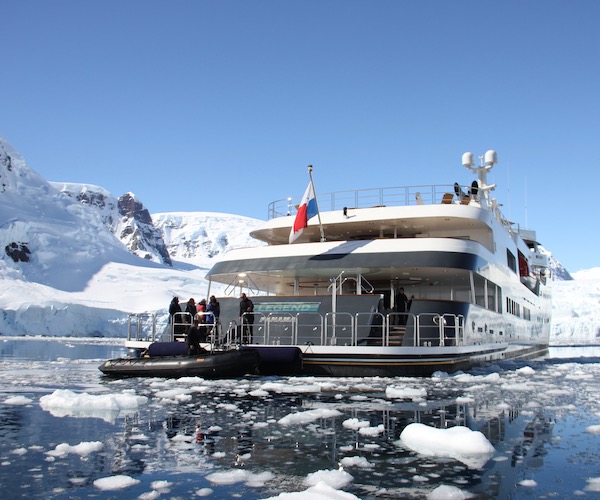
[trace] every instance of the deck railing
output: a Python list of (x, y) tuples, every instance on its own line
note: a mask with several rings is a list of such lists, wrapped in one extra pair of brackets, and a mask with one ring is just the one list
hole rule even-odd
[[(294, 345), (351, 346), (364, 345), (377, 346), (432, 347), (459, 346), (465, 344), (464, 316), (451, 314), (442, 315), (425, 313), (416, 315), (408, 313), (392, 313), (385, 315), (378, 313), (327, 313), (323, 315), (314, 312), (282, 313), (256, 313), (244, 313), (239, 323), (234, 320), (218, 340), (222, 344), (243, 343), (270, 345)], [(248, 322), (248, 314), (254, 314), (253, 323)]]
[(156, 316), (152, 313), (133, 313), (128, 315), (128, 325), (127, 336), (128, 340), (143, 341), (149, 341), (153, 342), (157, 339), (156, 330)]
[[(247, 320), (250, 313), (245, 313), (240, 322), (232, 321), (226, 331), (222, 331), (219, 322), (208, 312), (206, 316), (208, 321), (203, 325), (207, 328), (208, 342), (213, 345), (245, 343), (271, 345), (304, 345), (353, 346), (360, 345), (383, 346), (457, 346), (465, 344), (464, 319), (463, 315), (423, 313), (416, 315), (408, 313), (391, 313), (386, 315), (379, 313), (357, 313), (353, 315), (345, 312), (320, 314), (315, 312), (281, 313), (265, 313), (253, 312), (254, 322), (250, 325)], [(151, 342), (160, 341), (185, 341), (187, 330), (191, 324), (191, 315), (183, 312), (175, 315), (174, 319), (160, 335), (156, 332), (156, 317), (153, 313), (130, 314), (128, 318), (128, 340)]]
[[(132, 313), (128, 315), (128, 322), (127, 341), (160, 342), (185, 341), (188, 329), (192, 323), (192, 317), (190, 313), (184, 312), (180, 312), (174, 314), (167, 326), (160, 332), (157, 331), (157, 319), (155, 314), (151, 313)], [(205, 321), (202, 325), (206, 327), (209, 342), (214, 343), (219, 338), (220, 324), (211, 312), (204, 313)]]
[[(316, 194), (320, 212), (337, 210), (375, 207), (380, 206), (402, 206), (422, 204), (426, 205), (440, 203), (445, 193), (454, 193), (454, 185), (423, 185), (419, 186), (412, 186), (377, 188)], [(268, 207), (268, 219), (290, 215), (295, 215), (296, 211), (295, 206), (301, 202), (300, 198), (287, 198), (271, 202)], [(469, 189), (467, 187), (463, 187), (464, 192)]]
[[(454, 200), (459, 204), (459, 198), (469, 192), (470, 186), (459, 186), (460, 190), (457, 194), (455, 185), (445, 185), (427, 185), (392, 187), (365, 189), (316, 194), (320, 212), (350, 210), (363, 208), (424, 205), (432, 205), (441, 203), (447, 193), (451, 194), (450, 200)], [(268, 207), (268, 219), (295, 215), (297, 205), (302, 201), (298, 198), (287, 198), (271, 202)], [(520, 230), (519, 226), (507, 220), (500, 211), (498, 205), (494, 203), (490, 208), (499, 222), (511, 232), (517, 234)], [(476, 195), (474, 200), (481, 201)]]

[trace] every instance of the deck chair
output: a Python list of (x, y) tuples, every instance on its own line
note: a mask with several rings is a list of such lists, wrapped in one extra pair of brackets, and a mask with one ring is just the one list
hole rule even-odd
[(468, 205), (470, 201), (470, 196), (466, 195), (465, 194), (462, 198), (461, 203), (463, 205)]
[(453, 195), (452, 193), (445, 193), (443, 196), (441, 203), (444, 204), (450, 204), (452, 203)]

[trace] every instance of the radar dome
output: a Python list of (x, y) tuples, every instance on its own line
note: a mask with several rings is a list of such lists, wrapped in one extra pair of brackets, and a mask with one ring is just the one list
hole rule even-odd
[(484, 160), (485, 165), (493, 165), (497, 163), (498, 161), (497, 157), (497, 153), (493, 150), (489, 150), (485, 153)]
[(466, 167), (470, 167), (474, 165), (475, 164), (474, 160), (474, 156), (473, 153), (469, 152), (465, 152), (462, 156), (462, 165)]

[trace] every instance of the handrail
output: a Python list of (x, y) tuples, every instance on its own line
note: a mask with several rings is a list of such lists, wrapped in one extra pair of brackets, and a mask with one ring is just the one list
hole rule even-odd
[[(346, 312), (328, 313), (324, 316), (318, 312), (274, 313), (265, 314), (257, 312), (243, 314), (253, 314), (255, 319), (253, 324), (254, 336), (252, 343), (256, 344), (295, 345), (302, 343), (317, 345), (343, 345), (356, 346), (368, 340), (380, 339), (378, 343), (369, 345), (390, 346), (390, 333), (397, 325), (399, 316), (403, 316), (407, 319), (401, 327), (411, 331), (413, 341), (411, 346), (437, 346), (441, 347), (465, 345), (465, 320), (464, 315), (428, 313), (423, 313), (416, 315), (409, 313), (391, 313), (367, 312), (352, 314)], [(153, 342), (158, 340), (156, 332), (156, 315), (152, 313), (133, 313), (128, 315), (128, 340), (147, 341)], [(231, 321), (224, 335), (218, 328), (219, 323), (210, 311), (204, 315), (213, 317), (213, 321), (204, 323), (207, 328), (213, 328), (209, 343), (214, 346), (222, 341), (225, 346), (242, 342), (244, 337), (238, 338), (241, 328), (235, 320)], [(176, 340), (184, 337), (192, 321), (191, 315), (185, 311), (174, 315), (169, 331), (171, 338), (162, 340)], [(276, 328), (289, 328), (285, 336), (273, 334)], [(299, 335), (300, 330), (314, 332), (314, 335)], [(144, 334), (144, 327), (148, 327), (148, 319), (151, 327), (149, 334)], [(366, 330), (370, 332), (366, 335), (358, 335)], [(369, 317), (369, 321), (360, 321), (365, 317)], [(370, 334), (375, 328), (376, 336)], [(315, 317), (316, 321), (306, 320)], [(239, 325), (243, 325), (246, 321), (241, 321)], [(284, 336), (286, 342), (280, 342)], [(378, 318), (377, 323), (372, 320)]]
[[(156, 315), (153, 313), (130, 313), (128, 316), (128, 340), (145, 341), (149, 340), (153, 342), (156, 338)], [(151, 320), (151, 329), (149, 334), (144, 337), (144, 332), (145, 330), (143, 322), (148, 319)], [(133, 322), (135, 322), (135, 330), (133, 327)]]
[[(454, 193), (454, 185), (419, 185), (415, 186), (403, 186), (342, 191), (326, 193), (317, 193), (320, 212), (340, 210), (344, 208), (353, 209), (367, 208), (383, 206), (403, 206), (423, 204), (438, 204), (445, 193)], [(291, 215), (291, 208), (301, 201), (297, 199), (283, 198), (270, 203), (268, 207), (268, 219)], [(463, 188), (468, 191), (468, 185)]]
[[(338, 330), (343, 329), (350, 328), (350, 337), (351, 345), (355, 345), (355, 340), (356, 336), (354, 318), (351, 313), (341, 312), (334, 313), (332, 312), (325, 313), (325, 329), (322, 336), (322, 345), (337, 345), (337, 341), (338, 337), (345, 338), (345, 336), (338, 336)], [(345, 323), (339, 324), (338, 320), (343, 318), (349, 318), (349, 324)], [(332, 334), (329, 338), (328, 333), (330, 327)]]
[[(339, 293), (341, 294), (343, 290), (343, 286), (347, 281), (352, 280), (356, 283), (356, 293), (358, 294), (363, 291), (369, 294), (373, 293), (374, 287), (361, 273), (357, 271), (353, 273), (348, 276), (344, 276), (346, 273), (346, 271), (342, 271), (336, 278), (331, 280), (330, 284), (327, 289), (331, 291), (335, 290), (336, 294)], [(364, 285), (368, 285), (369, 289)]]
[[(327, 346), (356, 346), (361, 344), (383, 346), (427, 346), (444, 347), (465, 345), (464, 316), (451, 314), (423, 313), (416, 315), (409, 313), (392, 313), (384, 314), (376, 312), (368, 313), (327, 312), (324, 316), (317, 312), (275, 313), (266, 314), (255, 312), (254, 330), (252, 343), (266, 345), (297, 345), (302, 344)], [(228, 329), (229, 342), (241, 342), (244, 338), (238, 338), (237, 322), (231, 322)], [(316, 321), (307, 321), (306, 318), (316, 318)], [(404, 339), (407, 335), (412, 341)]]

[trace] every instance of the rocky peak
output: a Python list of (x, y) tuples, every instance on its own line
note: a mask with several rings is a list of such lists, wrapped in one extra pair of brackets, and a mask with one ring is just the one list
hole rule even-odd
[(0, 142), (0, 192), (4, 192), (7, 188), (8, 184), (8, 173), (12, 171), (12, 159), (10, 155), (6, 151)]
[(127, 193), (118, 199), (118, 208), (120, 219), (118, 226), (115, 233), (133, 253), (143, 258), (151, 260), (159, 260), (163, 263), (172, 266), (172, 262), (160, 231), (154, 226), (150, 214), (140, 201), (138, 201), (133, 193)]

